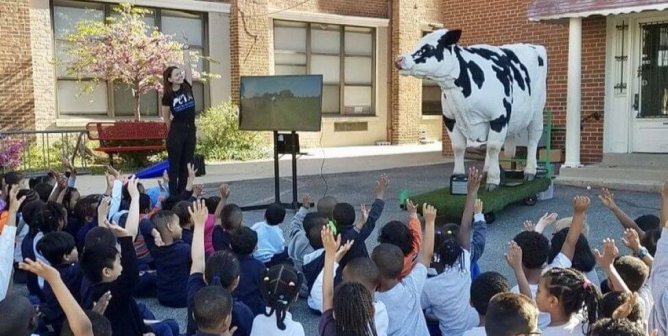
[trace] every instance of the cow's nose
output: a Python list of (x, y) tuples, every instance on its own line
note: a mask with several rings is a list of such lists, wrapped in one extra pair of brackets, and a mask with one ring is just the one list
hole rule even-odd
[(395, 67), (399, 70), (403, 70), (404, 56), (398, 56), (395, 60), (394, 65), (395, 63)]

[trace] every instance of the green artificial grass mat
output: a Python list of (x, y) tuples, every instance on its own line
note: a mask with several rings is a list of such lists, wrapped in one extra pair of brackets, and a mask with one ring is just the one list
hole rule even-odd
[[(486, 213), (495, 212), (501, 210), (511, 203), (521, 201), (530, 196), (535, 195), (548, 189), (551, 181), (548, 177), (540, 178), (514, 186), (502, 186), (491, 192), (485, 191), (485, 187), (482, 183), (477, 197), (483, 201), (483, 211)], [(450, 195), (450, 187), (439, 189), (426, 193), (409, 197), (413, 203), (418, 204), (420, 213), (423, 203), (427, 203), (432, 205), (437, 208), (439, 218), (444, 218), (450, 220), (461, 218), (463, 212), (466, 195)]]

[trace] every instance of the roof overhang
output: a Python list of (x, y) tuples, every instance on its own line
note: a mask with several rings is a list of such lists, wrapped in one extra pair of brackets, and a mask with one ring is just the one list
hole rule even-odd
[(528, 17), (530, 21), (536, 21), (555, 20), (569, 18), (583, 18), (596, 15), (606, 16), (627, 14), (648, 11), (662, 11), (668, 9), (668, 1), (644, 0), (620, 0), (614, 1), (592, 0), (568, 0), (564, 1), (554, 0), (534, 0), (530, 5), (528, 11)]

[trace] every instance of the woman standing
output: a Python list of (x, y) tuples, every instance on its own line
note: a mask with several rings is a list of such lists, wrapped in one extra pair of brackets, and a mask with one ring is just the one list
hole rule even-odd
[(163, 73), (162, 117), (166, 124), (168, 130), (167, 145), (169, 168), (169, 192), (173, 195), (178, 195), (185, 190), (188, 174), (187, 165), (193, 161), (196, 142), (195, 111), (195, 102), (192, 87), (192, 74), (189, 51), (187, 46), (184, 50), (184, 64), (183, 69), (177, 66), (170, 66)]

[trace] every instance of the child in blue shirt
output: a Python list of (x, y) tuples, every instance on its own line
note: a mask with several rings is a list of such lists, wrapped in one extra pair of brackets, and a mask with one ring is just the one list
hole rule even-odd
[(163, 305), (176, 308), (185, 308), (187, 304), (186, 287), (189, 275), (189, 269), (191, 262), (191, 255), (190, 246), (181, 239), (182, 228), (179, 224), (179, 218), (173, 211), (167, 210), (161, 210), (154, 216), (153, 221), (160, 235), (164, 245), (154, 248), (151, 253), (155, 261), (157, 276), (156, 284), (158, 301)]
[(284, 220), (286, 212), (284, 208), (279, 204), (270, 204), (265, 213), (265, 221), (254, 224), (251, 228), (258, 233), (258, 247), (254, 254), (254, 257), (269, 267), (289, 259), (287, 252), (286, 242), (282, 230), (279, 226)]
[(238, 259), (240, 266), (240, 279), (236, 290), (232, 293), (236, 299), (244, 303), (250, 308), (254, 315), (264, 314), (266, 305), (261, 294), (260, 287), (263, 275), (266, 269), (264, 264), (251, 256), (257, 245), (257, 233), (248, 227), (243, 227), (231, 234), (231, 246)]

